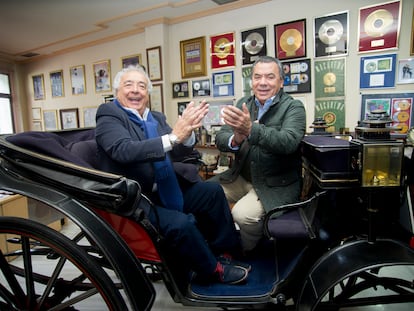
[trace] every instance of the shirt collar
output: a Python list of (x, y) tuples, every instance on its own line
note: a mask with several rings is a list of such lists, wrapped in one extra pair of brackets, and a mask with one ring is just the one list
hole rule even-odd
[(149, 109), (150, 108), (146, 108), (143, 114), (143, 116), (140, 115), (137, 110), (132, 108), (126, 107), (124, 107), (124, 109), (129, 111), (133, 113), (135, 115), (141, 120), (146, 121), (148, 117)]
[(261, 120), (260, 119), (267, 110), (268, 110), (272, 103), (276, 95), (272, 96), (272, 97), (267, 99), (263, 105), (262, 106), (256, 97), (255, 99), (255, 103), (258, 109), (257, 120)]

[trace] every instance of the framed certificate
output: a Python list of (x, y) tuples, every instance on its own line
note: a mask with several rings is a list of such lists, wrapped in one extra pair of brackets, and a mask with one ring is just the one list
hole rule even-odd
[(234, 72), (232, 71), (225, 71), (227, 72), (222, 72), (214, 73), (212, 78), (213, 82), (213, 96), (215, 97), (228, 96), (233, 96), (234, 94)]
[(161, 50), (161, 46), (157, 46), (157, 47), (150, 48), (146, 50), (147, 57), (148, 69), (147, 67), (149, 78), (150, 76), (151, 81), (160, 81), (163, 79), (162, 70)]
[(183, 79), (193, 77), (206, 76), (206, 52), (205, 50), (206, 40), (204, 36), (186, 40), (180, 42), (181, 66), (181, 74)]
[(150, 96), (150, 110), (154, 111), (163, 112), (164, 112), (163, 105), (163, 87), (161, 83), (159, 84), (154, 84)]
[(63, 97), (64, 95), (64, 87), (63, 74), (63, 70), (59, 70), (50, 73), (50, 77), (51, 91), (52, 97)]
[(71, 84), (72, 95), (77, 95), (86, 94), (85, 70), (85, 65), (78, 65), (70, 68), (70, 72)]
[(34, 100), (44, 100), (45, 98), (44, 78), (44, 77), (43, 73), (38, 75), (36, 75), (32, 76), (33, 87), (34, 95)]

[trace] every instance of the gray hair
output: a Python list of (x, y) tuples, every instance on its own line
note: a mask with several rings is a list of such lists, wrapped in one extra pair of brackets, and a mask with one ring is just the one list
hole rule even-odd
[(283, 68), (283, 66), (280, 60), (274, 57), (270, 56), (261, 56), (253, 63), (252, 70), (252, 76), (253, 74), (253, 70), (255, 66), (259, 63), (276, 63), (279, 69), (279, 75), (281, 80), (284, 81), (284, 76), (285, 76)]
[(121, 79), (125, 73), (135, 71), (141, 73), (146, 77), (147, 81), (147, 89), (150, 94), (152, 90), (152, 83), (144, 67), (140, 65), (131, 65), (127, 67), (118, 72), (114, 78), (113, 83), (114, 93), (115, 97), (119, 88)]

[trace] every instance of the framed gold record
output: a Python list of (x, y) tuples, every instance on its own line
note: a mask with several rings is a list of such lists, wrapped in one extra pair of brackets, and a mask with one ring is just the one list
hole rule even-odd
[(391, 1), (379, 5), (367, 6), (359, 9), (359, 32), (358, 45), (359, 43), (358, 51), (362, 53), (381, 50), (398, 49), (398, 41), (401, 17), (401, 1)]
[(210, 37), (211, 68), (216, 69), (228, 67), (235, 66), (235, 51), (234, 32), (227, 33), (213, 36)]
[(275, 39), (275, 49), (277, 58), (282, 59), (289, 59), (302, 57), (306, 57), (306, 19), (302, 19), (295, 21), (279, 24), (274, 25)]

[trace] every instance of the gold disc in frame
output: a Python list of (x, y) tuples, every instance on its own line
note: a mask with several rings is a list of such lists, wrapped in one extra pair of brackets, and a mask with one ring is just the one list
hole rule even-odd
[(226, 38), (220, 38), (220, 39), (216, 41), (214, 47), (214, 51), (215, 55), (219, 58), (227, 58), (231, 50), (231, 45), (232, 43)]
[(287, 54), (291, 54), (295, 52), (301, 47), (303, 39), (301, 33), (296, 29), (292, 28), (284, 31), (280, 37), (279, 42), (280, 46)]
[(369, 36), (374, 37), (380, 37), (386, 34), (393, 23), (393, 16), (388, 10), (382, 9), (378, 9), (369, 14), (366, 19), (364, 25), (365, 31)]

